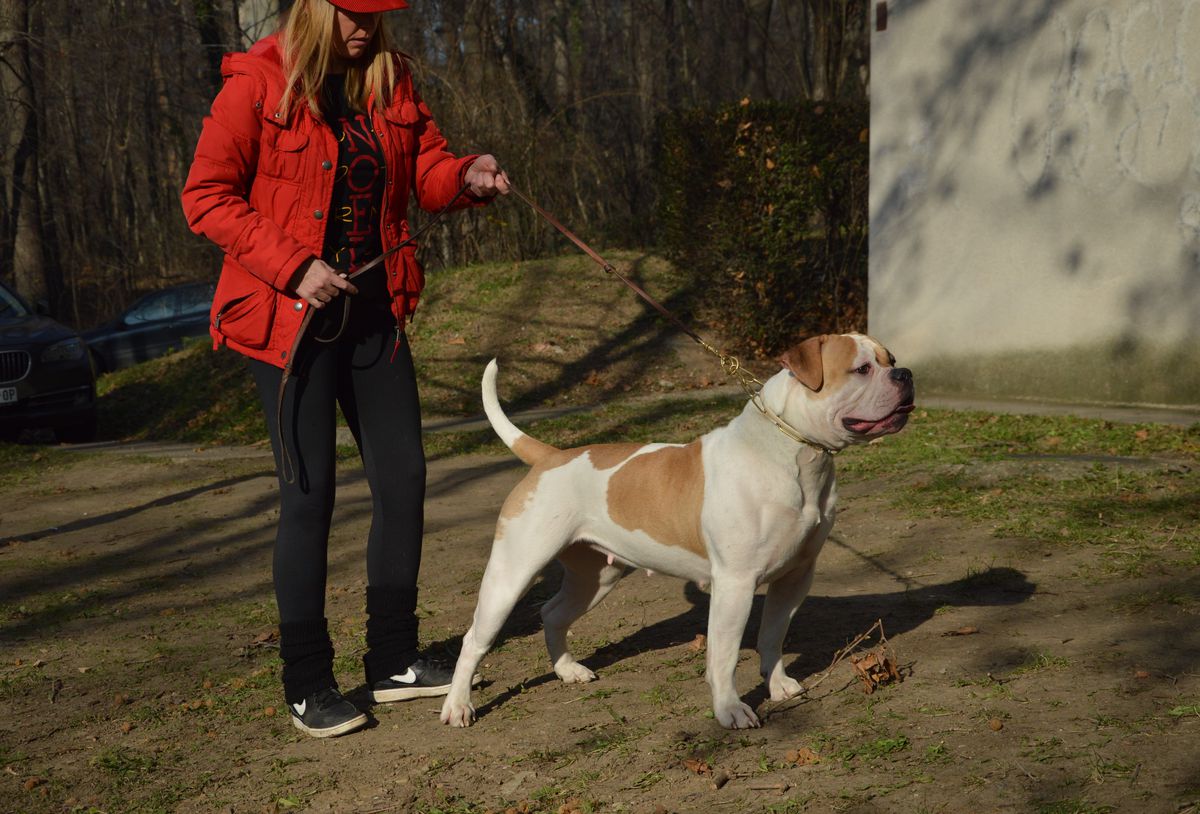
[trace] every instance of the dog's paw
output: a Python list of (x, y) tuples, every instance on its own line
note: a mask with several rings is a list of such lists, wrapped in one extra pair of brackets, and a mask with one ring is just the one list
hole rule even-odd
[(596, 676), (594, 672), (578, 662), (574, 661), (555, 666), (555, 672), (564, 683), (587, 683), (595, 680)]
[(442, 707), (440, 718), (442, 723), (455, 727), (468, 727), (475, 721), (475, 709), (469, 702), (454, 702), (448, 697)]
[(772, 701), (782, 701), (804, 693), (806, 689), (802, 683), (790, 677), (784, 675), (781, 679), (770, 684), (770, 697)]
[(725, 729), (739, 729), (758, 728), (761, 724), (753, 710), (747, 704), (739, 702), (723, 707), (714, 708), (714, 713), (717, 720)]

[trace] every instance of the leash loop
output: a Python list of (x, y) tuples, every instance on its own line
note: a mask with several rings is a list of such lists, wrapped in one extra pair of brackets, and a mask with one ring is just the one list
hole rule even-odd
[[(279, 436), (281, 452), (280, 473), (286, 483), (294, 483), (297, 473), (288, 446), (283, 426), (285, 391), (292, 374), (300, 345), (317, 309), (309, 307), (305, 313), (283, 368), (277, 397), (276, 430)], [(404, 240), (383, 252), (362, 266), (346, 275), (345, 279), (351, 280), (380, 265), (386, 258), (414, 242), (440, 220), (469, 189), (469, 184), (464, 182), (455, 195), (423, 225)], [(348, 323), (350, 306), (349, 299), (351, 295), (343, 293), (343, 311), (341, 323), (336, 333), (331, 337), (314, 337), (317, 342), (331, 343), (340, 338)], [(398, 322), (397, 327), (397, 346), (401, 329)]]

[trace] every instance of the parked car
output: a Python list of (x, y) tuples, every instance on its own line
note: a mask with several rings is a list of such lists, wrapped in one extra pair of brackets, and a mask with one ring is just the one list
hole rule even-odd
[(75, 442), (91, 441), (95, 436), (97, 418), (95, 376), (86, 345), (75, 331), (49, 318), (30, 306), (12, 290), (0, 283), (0, 436), (12, 440), (25, 429), (51, 427), (60, 441)]
[(120, 316), (83, 334), (94, 359), (98, 372), (109, 372), (164, 355), (182, 347), (184, 338), (207, 335), (209, 311), (215, 289), (215, 283), (191, 283), (176, 286), (147, 294), (136, 301)]

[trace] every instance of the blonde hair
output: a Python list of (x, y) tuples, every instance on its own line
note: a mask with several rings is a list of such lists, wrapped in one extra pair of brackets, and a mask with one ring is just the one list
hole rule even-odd
[[(327, 0), (297, 0), (289, 13), (282, 39), (283, 65), (288, 85), (280, 105), (285, 111), (304, 102), (314, 116), (321, 117), (320, 103), (324, 82), (336, 57), (333, 44), (336, 8)], [(385, 106), (390, 103), (392, 90), (396, 80), (395, 60), (381, 19), (363, 56), (347, 64), (345, 72), (345, 96), (350, 108), (366, 113), (368, 98), (373, 92), (377, 105)]]

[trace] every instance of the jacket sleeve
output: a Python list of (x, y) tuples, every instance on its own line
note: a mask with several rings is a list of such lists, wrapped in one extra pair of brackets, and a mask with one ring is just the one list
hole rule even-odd
[[(415, 163), (414, 189), (419, 205), (427, 211), (438, 211), (450, 201), (463, 185), (466, 172), (480, 154), (473, 154), (458, 158), (447, 150), (447, 142), (434, 121), (430, 110), (414, 87), (411, 92), (418, 116), (414, 129), (418, 140), (418, 151)], [(455, 202), (454, 209), (485, 205), (489, 202), (466, 192)]]
[(183, 211), (192, 231), (209, 239), (241, 266), (273, 288), (284, 290), (300, 265), (312, 256), (312, 252), (280, 227), (250, 206), (249, 195), (257, 164), (262, 130), (261, 107), (265, 93), (263, 82), (250, 73), (229, 73), (204, 121), (191, 168), (182, 193)]

